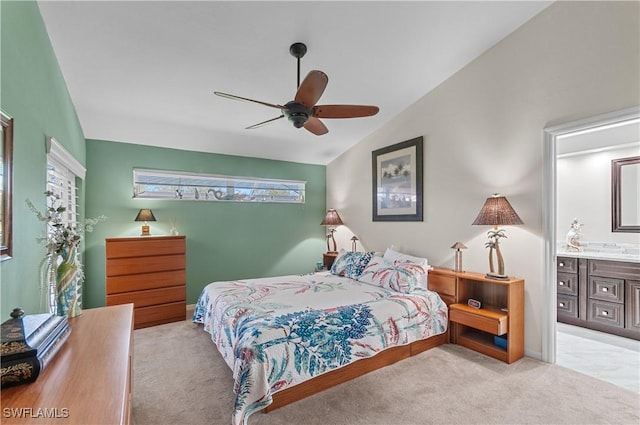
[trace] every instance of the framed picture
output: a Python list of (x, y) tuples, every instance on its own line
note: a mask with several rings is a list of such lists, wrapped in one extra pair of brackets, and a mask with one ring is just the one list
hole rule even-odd
[(372, 152), (372, 209), (373, 221), (423, 221), (423, 137), (413, 139), (376, 150)]

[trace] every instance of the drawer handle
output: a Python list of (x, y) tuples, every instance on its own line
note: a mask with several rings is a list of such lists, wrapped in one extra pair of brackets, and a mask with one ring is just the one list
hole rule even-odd
[(602, 314), (604, 316), (608, 316), (609, 315), (608, 311), (603, 311)]
[(566, 305), (562, 302), (560, 302), (559, 305), (560, 307), (564, 307)]
[(609, 288), (605, 287), (600, 290), (603, 292), (608, 292), (608, 289)]
[(564, 286), (565, 284), (565, 282), (561, 281), (559, 283), (560, 286)]
[(562, 262), (560, 262), (559, 265), (559, 267), (564, 267), (564, 263)]

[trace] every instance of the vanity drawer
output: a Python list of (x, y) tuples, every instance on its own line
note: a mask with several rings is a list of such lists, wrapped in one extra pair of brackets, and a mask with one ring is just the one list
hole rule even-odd
[(560, 294), (572, 295), (577, 296), (578, 294), (578, 277), (576, 274), (564, 273), (557, 273), (557, 293)]
[(624, 279), (619, 279), (598, 277), (594, 276), (590, 276), (589, 281), (589, 293), (588, 298), (616, 303), (624, 303)]
[(588, 315), (587, 320), (594, 323), (604, 324), (615, 327), (624, 328), (624, 306), (625, 305), (589, 299), (587, 307)]
[(572, 296), (557, 294), (557, 314), (559, 317), (563, 317), (578, 318), (578, 305), (576, 296)]
[(572, 273), (577, 273), (578, 269), (578, 259), (569, 257), (557, 257), (557, 272)]

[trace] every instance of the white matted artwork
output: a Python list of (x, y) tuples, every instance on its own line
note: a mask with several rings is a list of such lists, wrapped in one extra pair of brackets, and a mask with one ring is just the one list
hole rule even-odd
[(423, 138), (421, 136), (416, 138), (373, 151), (372, 156), (372, 192), (373, 196), (372, 203), (372, 211), (373, 221), (423, 221)]

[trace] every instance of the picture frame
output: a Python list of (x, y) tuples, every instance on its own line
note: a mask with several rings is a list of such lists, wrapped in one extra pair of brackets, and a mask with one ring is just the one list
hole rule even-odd
[(13, 182), (13, 157), (14, 135), (14, 119), (0, 109), (0, 122), (1, 126), (0, 135), (0, 262), (13, 258), (13, 230), (12, 226)]
[(373, 221), (423, 221), (423, 137), (422, 136), (372, 151), (372, 213)]

